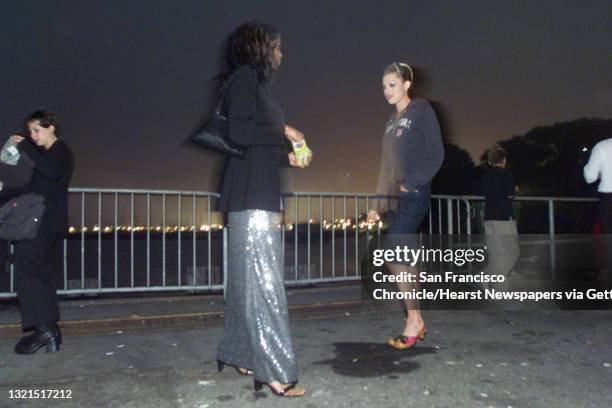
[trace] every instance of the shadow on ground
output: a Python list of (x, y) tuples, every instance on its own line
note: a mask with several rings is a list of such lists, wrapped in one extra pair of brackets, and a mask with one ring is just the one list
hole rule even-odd
[(421, 368), (419, 364), (410, 360), (413, 358), (425, 354), (432, 354), (436, 353), (436, 349), (431, 347), (415, 347), (405, 350), (397, 350), (392, 348), (385, 344), (375, 343), (365, 343), (343, 342), (341, 343), (334, 343), (336, 358), (320, 361), (313, 364), (318, 365), (330, 365), (333, 371), (337, 374), (343, 376), (362, 378), (378, 377), (385, 376), (392, 378), (394, 373), (400, 373), (404, 374)]

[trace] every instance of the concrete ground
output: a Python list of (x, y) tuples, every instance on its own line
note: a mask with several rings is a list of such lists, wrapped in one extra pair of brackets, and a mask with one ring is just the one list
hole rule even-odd
[[(206, 408), (219, 407), (429, 407), (568, 408), (587, 407), (612, 408), (612, 311), (515, 310), (443, 311), (424, 311), (429, 331), (427, 339), (411, 350), (399, 351), (385, 345), (386, 337), (400, 332), (403, 315), (400, 310), (385, 310), (355, 301), (355, 287), (347, 289), (310, 289), (319, 300), (306, 302), (307, 292), (293, 292), (289, 297), (292, 308), (292, 332), (301, 374), (301, 383), (307, 390), (307, 396), (300, 399), (278, 398), (267, 389), (254, 393), (249, 379), (228, 368), (219, 374), (216, 370), (215, 353), (222, 330), (219, 299), (200, 297), (169, 301), (152, 300), (123, 303), (116, 300), (63, 302), (63, 318), (69, 317), (61, 352), (52, 354), (40, 352), (30, 356), (15, 355), (12, 349), (18, 337), (6, 335), (14, 331), (15, 308), (5, 305), (0, 312), (0, 324), (5, 330), (0, 346), (0, 407), (140, 407), (147, 408), (180, 407)], [(60, 400), (9, 399), (11, 390), (70, 390), (72, 398)], [(164, 309), (174, 325), (129, 325), (149, 313), (152, 321), (161, 316)], [(100, 324), (95, 331), (95, 320), (113, 322), (113, 314), (125, 328), (120, 331), (112, 324)], [(198, 315), (197, 309), (218, 317), (209, 319), (177, 318)], [(89, 329), (80, 332), (78, 322), (89, 322)], [(135, 318), (132, 312), (141, 309)]]

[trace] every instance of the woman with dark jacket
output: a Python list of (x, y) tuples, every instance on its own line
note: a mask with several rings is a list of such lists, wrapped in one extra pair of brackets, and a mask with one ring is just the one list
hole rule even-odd
[(30, 115), (25, 122), (30, 134), (29, 139), (19, 135), (11, 135), (11, 141), (34, 162), (34, 169), (30, 183), (22, 188), (4, 188), (0, 194), (5, 199), (28, 193), (34, 193), (43, 195), (45, 208), (37, 235), (34, 239), (15, 242), (15, 283), (22, 319), (23, 332), (34, 331), (29, 335), (24, 337), (15, 345), (15, 352), (19, 354), (32, 354), (44, 346), (47, 352), (59, 351), (61, 342), (61, 334), (57, 323), (60, 319), (53, 269), (57, 245), (68, 230), (68, 186), (73, 170), (73, 156), (64, 141), (58, 139), (58, 124), (52, 112), (40, 110)]
[[(440, 128), (435, 112), (427, 100), (411, 96), (410, 91), (414, 81), (412, 69), (408, 64), (394, 62), (383, 69), (382, 88), (387, 102), (395, 108), (386, 125), (382, 143), (383, 148), (376, 195), (398, 197), (388, 232), (387, 245), (392, 247), (403, 246), (414, 249), (418, 248), (417, 235), (420, 226), (429, 209), (431, 181), (441, 167), (444, 156), (444, 151)], [(390, 337), (387, 342), (390, 346), (399, 349), (411, 348), (424, 339), (427, 331), (417, 299), (405, 299), (406, 318), (402, 332), (398, 336)], [(418, 277), (418, 266), (404, 265), (400, 262), (390, 262), (386, 264), (392, 273), (399, 276), (404, 272)], [(368, 215), (369, 220), (379, 220), (379, 213), (389, 210), (389, 200), (376, 199)], [(418, 289), (418, 282), (403, 282), (397, 281), (398, 289), (402, 292), (411, 292)]]
[[(304, 395), (304, 389), (296, 387), (298, 373), (289, 328), (288, 311), (283, 278), (283, 260), (280, 230), (282, 219), (279, 168), (288, 164), (295, 167), (307, 167), (312, 157), (301, 132), (285, 124), (283, 112), (270, 91), (271, 78), (281, 64), (280, 36), (276, 29), (266, 24), (246, 23), (239, 27), (230, 37), (227, 50), (228, 82), (225, 103), (228, 118), (230, 138), (236, 143), (247, 147), (245, 159), (229, 157), (223, 176), (219, 210), (227, 213), (229, 226), (229, 252), (225, 299), (225, 323), (224, 334), (218, 350), (218, 366), (220, 371), (227, 364), (234, 366), (240, 374), (254, 376), (256, 391), (266, 384), (277, 396), (300, 397)], [(286, 139), (292, 142), (295, 152), (288, 153), (285, 148)]]

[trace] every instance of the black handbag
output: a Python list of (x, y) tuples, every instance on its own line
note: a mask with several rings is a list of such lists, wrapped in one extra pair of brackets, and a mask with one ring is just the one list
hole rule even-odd
[(246, 147), (233, 143), (229, 136), (228, 118), (221, 113), (225, 97), (226, 92), (229, 87), (229, 79), (224, 87), (219, 100), (210, 118), (205, 123), (199, 132), (192, 136), (191, 140), (201, 147), (214, 150), (223, 154), (241, 158), (245, 156)]
[(29, 193), (14, 198), (10, 200), (0, 208), (0, 239), (8, 241), (20, 241), (33, 239), (36, 235), (39, 229), (45, 207), (43, 196), (33, 193)]

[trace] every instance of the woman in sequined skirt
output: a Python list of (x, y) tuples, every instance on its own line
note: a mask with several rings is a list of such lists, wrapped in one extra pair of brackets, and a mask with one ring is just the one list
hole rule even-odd
[[(242, 25), (230, 36), (226, 54), (227, 65), (225, 107), (228, 119), (230, 139), (247, 147), (245, 158), (229, 157), (224, 170), (219, 210), (227, 213), (229, 226), (228, 265), (225, 298), (225, 324), (223, 337), (218, 350), (219, 371), (227, 364), (235, 367), (241, 375), (254, 375), (256, 391), (266, 384), (277, 396), (302, 397), (306, 390), (296, 387), (298, 372), (289, 329), (288, 311), (283, 278), (284, 265), (282, 252), (281, 229), (282, 216), (280, 186), (280, 166), (307, 167), (312, 157), (301, 132), (285, 124), (283, 112), (270, 91), (271, 81), (281, 62), (281, 40), (277, 29), (266, 24), (251, 22)], [(293, 143), (293, 152), (289, 153), (288, 142)]]

